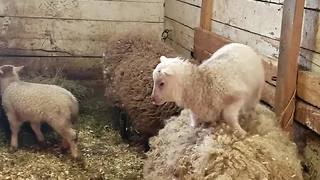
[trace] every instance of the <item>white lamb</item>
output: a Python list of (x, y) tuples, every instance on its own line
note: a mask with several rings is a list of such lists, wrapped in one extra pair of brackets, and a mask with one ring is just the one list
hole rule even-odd
[(221, 116), (227, 124), (243, 136), (247, 133), (239, 124), (238, 117), (240, 110), (252, 113), (259, 102), (261, 95), (264, 82), (264, 70), (261, 58), (253, 49), (245, 45), (237, 43), (231, 43), (221, 48), (212, 55), (208, 60), (204, 61), (201, 65), (197, 66), (179, 58), (167, 58), (163, 56), (160, 57), (160, 62), (153, 71), (153, 79), (154, 83), (151, 97), (154, 104), (160, 105), (166, 102), (174, 102), (179, 106), (191, 110), (191, 126), (196, 127), (202, 122), (215, 122)]
[(0, 81), (2, 100), (2, 104), (6, 112), (10, 124), (11, 134), (11, 151), (15, 151), (18, 146), (18, 134), (22, 123), (26, 121), (30, 122), (32, 128), (36, 135), (38, 142), (44, 142), (44, 137), (41, 131), (41, 123), (46, 122), (63, 137), (63, 144), (64, 148), (70, 148), (72, 156), (75, 158), (79, 157), (76, 141), (76, 133), (74, 129), (72, 129), (73, 123), (77, 122), (78, 112), (78, 101), (70, 92), (65, 89), (55, 85), (51, 85), (32, 83), (25, 82), (20, 80), (18, 73), (24, 66), (17, 67), (10, 65), (0, 66)]

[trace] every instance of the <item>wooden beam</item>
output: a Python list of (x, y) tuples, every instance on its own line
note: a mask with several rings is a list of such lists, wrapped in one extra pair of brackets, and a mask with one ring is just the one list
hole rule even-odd
[(277, 117), (280, 122), (283, 129), (291, 133), (293, 129), (292, 130), (292, 125), (294, 116), (295, 106), (295, 100), (297, 79), (298, 65), (298, 60), (300, 47), (302, 24), (303, 20), (304, 0), (285, 0), (283, 7), (283, 13), (281, 30), (280, 45), (280, 50), (278, 67), (277, 80), (277, 84), (275, 100), (275, 112)]
[(200, 25), (201, 28), (207, 30), (207, 31), (211, 31), (211, 24), (212, 14), (213, 4), (213, 0), (202, 0), (201, 10)]

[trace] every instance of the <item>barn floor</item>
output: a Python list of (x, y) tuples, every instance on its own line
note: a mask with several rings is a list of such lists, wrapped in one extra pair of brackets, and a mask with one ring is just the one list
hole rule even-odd
[[(141, 179), (142, 175), (142, 162), (143, 154), (124, 143), (117, 132), (111, 128), (111, 113), (103, 102), (100, 92), (100, 95), (90, 98), (85, 98), (81, 97), (80, 106), (81, 112), (79, 120), (79, 148), (82, 154), (82, 159), (78, 161), (71, 159), (69, 153), (62, 154), (58, 146), (59, 137), (51, 130), (46, 126), (43, 127), (43, 131), (47, 131), (46, 135), (46, 143), (43, 147), (38, 144), (29, 126), (24, 127), (19, 136), (19, 150), (14, 153), (8, 153), (8, 149), (9, 143), (4, 134), (0, 134), (0, 179), (93, 179)], [(82, 88), (73, 88), (77, 90)], [(33, 81), (39, 81), (38, 79)]]

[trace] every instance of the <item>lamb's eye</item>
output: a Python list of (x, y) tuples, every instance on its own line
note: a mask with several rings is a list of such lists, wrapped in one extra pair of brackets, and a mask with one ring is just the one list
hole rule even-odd
[(161, 87), (163, 87), (164, 86), (164, 82), (162, 82), (158, 85)]

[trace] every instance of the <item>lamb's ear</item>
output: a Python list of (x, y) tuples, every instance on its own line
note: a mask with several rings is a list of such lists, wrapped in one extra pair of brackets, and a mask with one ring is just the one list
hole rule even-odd
[(4, 74), (4, 73), (0, 68), (0, 76)]
[(168, 59), (164, 56), (162, 56), (161, 55), (160, 60), (161, 63), (165, 61), (166, 60)]
[(17, 67), (13, 67), (13, 70), (16, 72), (22, 71), (21, 70), (25, 67), (23, 66), (19, 66)]

